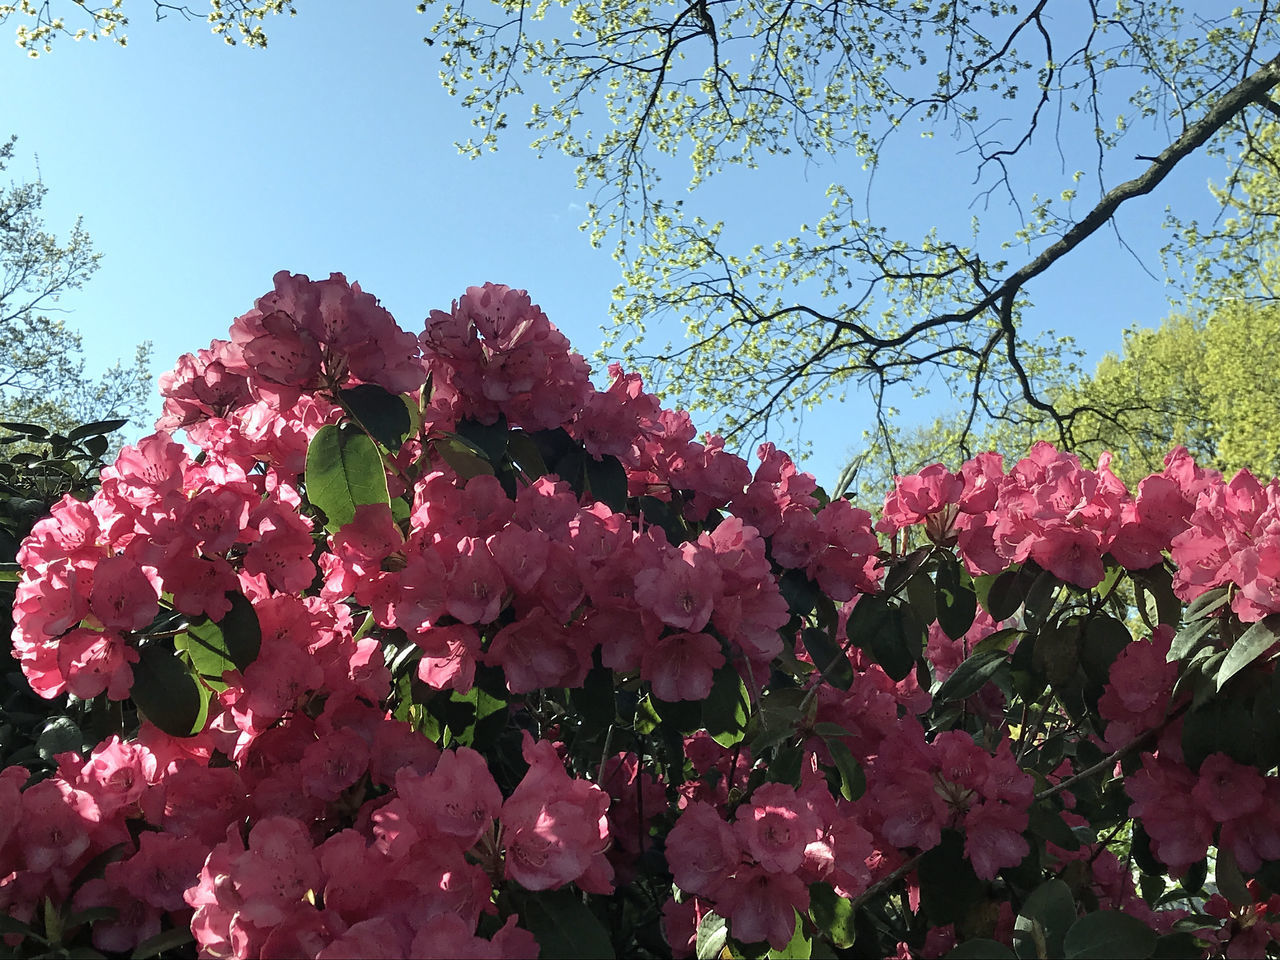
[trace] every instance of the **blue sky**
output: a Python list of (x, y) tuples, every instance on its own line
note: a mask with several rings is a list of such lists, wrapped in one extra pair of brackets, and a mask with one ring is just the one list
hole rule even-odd
[[(407, 0), (382, 0), (359, 20), (338, 0), (305, 3), (298, 17), (270, 20), (268, 51), (228, 48), (197, 23), (150, 21), (150, 4), (133, 0), (129, 47), (61, 41), (51, 54), (29, 61), (15, 48), (0, 56), (0, 89), (5, 91), (0, 135), (20, 136), (10, 175), (21, 180), (39, 173), (50, 190), (45, 209), (48, 229), (62, 233), (79, 214), (105, 260), (85, 290), (64, 298), (68, 322), (83, 333), (91, 366), (106, 366), (142, 340), (154, 341), (156, 374), (170, 367), (177, 355), (204, 346), (268, 289), (278, 268), (320, 277), (337, 270), (380, 298), (404, 328), (417, 330), (429, 310), (446, 306), (469, 285), (492, 281), (524, 288), (585, 355), (597, 350), (619, 272), (609, 249), (592, 249), (579, 227), (587, 194), (576, 189), (572, 162), (557, 154), (536, 158), (515, 121), (499, 152), (474, 161), (459, 156), (452, 143), (470, 136), (468, 118), (440, 87), (434, 55), (421, 39), (432, 21)], [(1154, 326), (1169, 311), (1163, 281), (1149, 278), (1109, 233), (1096, 236), (1032, 287), (1031, 326), (1071, 333), (1094, 360), (1120, 346), (1120, 331), (1133, 322)], [(734, 171), (695, 193), (684, 205), (709, 220), (728, 220), (726, 235), (747, 245), (792, 235), (826, 211), (822, 193), (833, 179), (863, 188), (856, 162), (836, 158), (815, 166), (797, 158), (776, 161), (755, 172)], [(900, 137), (877, 176), (874, 214), (917, 239), (930, 225), (963, 227), (975, 212), (995, 226), (1004, 212), (971, 210), (970, 164), (955, 157), (961, 146), (942, 136), (929, 142)], [(1173, 176), (1155, 196), (1134, 201), (1120, 221), (1125, 237), (1158, 275), (1164, 204), (1204, 195), (1205, 181), (1222, 176), (1220, 161), (1200, 159)], [(869, 416), (866, 405), (852, 398), (805, 417), (804, 437), (817, 443), (803, 464), (830, 486)], [(1053, 180), (1060, 160), (1048, 150), (1037, 160)], [(955, 179), (954, 190), (921, 190), (941, 177)], [(925, 420), (934, 410), (923, 400), (907, 416)], [(1148, 145), (1140, 134), (1129, 153)]]

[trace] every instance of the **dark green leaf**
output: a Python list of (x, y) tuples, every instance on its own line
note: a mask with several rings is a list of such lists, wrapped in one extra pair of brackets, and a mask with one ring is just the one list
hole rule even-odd
[(959, 945), (946, 955), (947, 960), (1000, 960), (1017, 960), (1016, 956), (1009, 947), (997, 941), (984, 938), (974, 938)]
[(607, 727), (616, 720), (616, 705), (613, 682), (613, 671), (597, 664), (588, 673), (582, 686), (571, 690), (569, 694), (570, 702), (578, 715), (593, 725), (602, 728)]
[(259, 655), (262, 639), (260, 623), (252, 603), (239, 591), (228, 591), (226, 596), (232, 607), (217, 623), (207, 620), (189, 625), (187, 632), (189, 637), (184, 646), (200, 674), (205, 677), (220, 680), (225, 671), (235, 669), (243, 672)]
[(1118, 960), (1130, 958), (1141, 960), (1150, 956), (1156, 946), (1157, 934), (1139, 920), (1125, 913), (1104, 910), (1088, 914), (1077, 921), (1067, 932), (1064, 941), (1064, 955), (1070, 960), (1078, 959)]
[(1254, 900), (1246, 885), (1246, 881), (1230, 848), (1226, 846), (1220, 846), (1215, 861), (1214, 875), (1218, 891), (1232, 904), (1237, 907), (1251, 907)]
[(539, 945), (541, 956), (551, 958), (583, 958), (587, 960), (611, 960), (615, 954), (609, 935), (594, 913), (583, 903), (581, 896), (570, 889), (563, 889), (527, 893), (518, 898), (518, 911), (523, 925), (532, 932)]
[(1189, 603), (1183, 615), (1183, 619), (1188, 623), (1215, 616), (1227, 600), (1230, 589), (1226, 586), (1221, 586), (1209, 590), (1201, 594)]
[(131, 956), (140, 960), (144, 958), (158, 957), (164, 952), (178, 948), (195, 941), (189, 929), (184, 927), (168, 930), (147, 939), (138, 944), (131, 952)]
[(586, 492), (618, 513), (626, 512), (628, 482), (625, 469), (616, 457), (606, 456), (599, 460), (586, 456), (584, 460), (586, 483)]
[(930, 546), (923, 546), (893, 562), (886, 575), (883, 587), (883, 593), (887, 596), (895, 596), (903, 586), (910, 580), (929, 558), (934, 548)]
[(1099, 613), (1084, 624), (1083, 641), (1080, 652), (1080, 663), (1089, 678), (1100, 684), (1104, 684), (1109, 680), (1110, 668), (1118, 656), (1133, 640), (1127, 627), (1117, 619)]
[(941, 560), (936, 576), (936, 597), (935, 602), (937, 619), (944, 632), (953, 640), (960, 640), (973, 624), (977, 608), (977, 597), (969, 579), (958, 560), (948, 555)]
[(810, 916), (820, 932), (838, 948), (845, 949), (851, 946), (855, 939), (855, 912), (852, 902), (836, 894), (832, 887), (826, 883), (815, 883), (810, 886)]
[(73, 443), (90, 437), (110, 435), (128, 424), (128, 419), (107, 419), (109, 420), (94, 421), (73, 428), (67, 435), (67, 439)]
[(412, 428), (412, 419), (408, 408), (401, 397), (376, 384), (366, 383), (340, 391), (340, 398), (345, 406), (371, 436), (389, 450), (397, 452)]
[(1060, 879), (1050, 879), (1041, 885), (1028, 896), (1015, 922), (1014, 944), (1016, 953), (1023, 958), (1058, 957), (1063, 955), (1065, 935), (1076, 919), (1076, 904), (1069, 887)]
[(1212, 618), (1206, 618), (1190, 623), (1177, 634), (1174, 639), (1167, 657), (1168, 661), (1181, 661), (1201, 647), (1203, 639), (1217, 626), (1217, 621)]
[(1152, 595), (1155, 602), (1158, 622), (1176, 627), (1183, 615), (1183, 607), (1182, 602), (1173, 591), (1172, 582), (1172, 575), (1164, 565), (1157, 565), (1146, 570), (1132, 572), (1131, 576), (1135, 584), (1139, 584)]
[(1047, 801), (1031, 806), (1029, 813), (1029, 829), (1042, 838), (1072, 852), (1080, 847), (1079, 840), (1057, 811)]
[(972, 906), (981, 900), (986, 886), (977, 877), (969, 861), (964, 855), (964, 838), (954, 830), (944, 830), (941, 843), (924, 854), (918, 866), (918, 874), (922, 907), (930, 925), (938, 926), (961, 921)]
[(49, 437), (50, 434), (48, 429), (40, 425), (9, 421), (0, 421), (0, 427), (32, 438), (39, 441)]
[(432, 441), (431, 446), (464, 482), (478, 475), (496, 475), (495, 468), (481, 453), (461, 438), (452, 436), (445, 436)]
[(1280, 640), (1280, 614), (1273, 614), (1251, 625), (1231, 647), (1226, 657), (1219, 668), (1216, 677), (1216, 685), (1219, 692), (1230, 679), (1257, 659)]
[(141, 713), (160, 730), (174, 737), (188, 737), (198, 732), (203, 727), (208, 708), (208, 689), (199, 684), (190, 669), (162, 643), (151, 643), (141, 648), (139, 661), (133, 665), (134, 681), (131, 696)]
[(988, 587), (985, 602), (986, 608), (992, 619), (999, 623), (1012, 617), (1022, 605), (1034, 578), (1020, 569), (1010, 569), (996, 576)]
[(85, 737), (76, 723), (66, 716), (53, 717), (45, 724), (36, 741), (37, 751), (42, 759), (51, 760), (58, 754), (66, 752), (81, 752), (85, 746)]
[(476, 420), (464, 419), (456, 424), (456, 433), (476, 448), (492, 466), (502, 462), (507, 456), (509, 430), (506, 418), (500, 414), (496, 422), (492, 424), (483, 424)]
[(892, 605), (881, 595), (863, 595), (856, 604), (847, 622), (847, 634), (854, 644), (870, 654), (892, 679), (899, 682), (908, 675), (922, 652), (927, 634), (925, 626), (918, 618), (911, 607)]
[[(1046, 569), (1037, 574), (1027, 590), (1023, 606), (1023, 616), (1029, 626), (1038, 627), (1045, 623), (1053, 607), (1057, 592), (1062, 582)], [(1030, 568), (1024, 568), (1024, 574)]]
[(865, 774), (861, 766), (853, 756), (847, 745), (841, 739), (827, 738), (826, 743), (836, 769), (841, 776), (841, 792), (846, 800), (858, 800), (865, 792), (866, 784)]
[(748, 693), (738, 672), (729, 662), (716, 671), (710, 695), (702, 704), (702, 724), (715, 741), (725, 749), (740, 743), (745, 735), (750, 706)]
[(1180, 931), (1161, 936), (1157, 941), (1156, 947), (1150, 956), (1155, 960), (1200, 960), (1205, 954), (1205, 948), (1190, 932)]
[(935, 693), (934, 698), (939, 701), (963, 700), (976, 693), (1008, 662), (1008, 655), (1001, 650), (987, 650), (970, 656), (960, 664)]
[(819, 589), (808, 577), (803, 570), (786, 570), (779, 580), (779, 588), (791, 614), (802, 617), (807, 615), (814, 609), (820, 595)]
[(548, 470), (537, 445), (529, 434), (521, 430), (511, 430), (507, 436), (508, 453), (531, 482), (546, 474)]
[(842, 690), (850, 690), (854, 679), (852, 666), (840, 646), (836, 644), (829, 634), (819, 628), (807, 627), (801, 631), (802, 641), (811, 658), (826, 682), (832, 686)]
[(361, 431), (349, 425), (339, 426), (329, 424), (320, 428), (308, 447), (306, 462), (306, 491), (309, 500), (323, 511), (326, 517), (326, 530), (335, 533), (354, 519), (357, 507), (381, 503), (390, 505), (383, 461), (373, 441)]

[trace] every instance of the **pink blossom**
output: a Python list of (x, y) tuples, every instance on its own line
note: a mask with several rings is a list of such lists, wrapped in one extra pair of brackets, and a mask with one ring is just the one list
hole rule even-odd
[(650, 681), (654, 695), (664, 701), (691, 700), (704, 700), (711, 692), (714, 672), (726, 662), (718, 640), (706, 633), (673, 633), (661, 637), (647, 646), (642, 654), (641, 677)]

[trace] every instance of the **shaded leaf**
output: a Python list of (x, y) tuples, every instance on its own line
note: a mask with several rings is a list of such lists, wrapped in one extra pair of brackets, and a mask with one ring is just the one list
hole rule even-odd
[(810, 901), (809, 914), (819, 931), (837, 947), (843, 949), (850, 947), (855, 939), (855, 911), (851, 901), (839, 896), (829, 884), (820, 882), (810, 885)]
[(1008, 655), (1000, 649), (974, 653), (961, 663), (940, 687), (934, 695), (935, 701), (962, 700), (978, 692), (1008, 661)]
[(943, 557), (936, 575), (936, 586), (935, 603), (937, 620), (945, 633), (953, 640), (961, 640), (973, 623), (977, 609), (977, 596), (959, 561), (950, 555)]
[[(1014, 944), (1019, 957), (1029, 958), (1062, 956), (1064, 951), (1064, 937), (1076, 918), (1076, 904), (1070, 889), (1064, 881), (1054, 878), (1043, 883), (1027, 897), (1015, 922)], [(1043, 944), (1037, 944), (1036, 939), (1042, 939)], [(1038, 948), (1043, 945), (1043, 954)]]
[(1135, 917), (1116, 911), (1103, 910), (1085, 915), (1073, 924), (1064, 937), (1064, 956), (1070, 960), (1092, 958), (1100, 960), (1118, 960), (1122, 958), (1137, 958), (1141, 960), (1150, 956), (1156, 946), (1157, 934)]
[(412, 419), (408, 408), (401, 397), (374, 383), (366, 383), (338, 391), (342, 402), (370, 435), (390, 451), (397, 452), (412, 428)]
[(801, 633), (802, 641), (814, 663), (826, 682), (840, 690), (850, 690), (854, 679), (852, 666), (841, 648), (825, 630), (806, 626)]
[(582, 902), (581, 896), (570, 889), (563, 889), (530, 893), (519, 897), (519, 914), (523, 925), (533, 933), (539, 944), (541, 957), (585, 958), (592, 960), (602, 960), (616, 956), (609, 935), (594, 913)]
[(1216, 686), (1219, 691), (1234, 676), (1258, 658), (1280, 640), (1280, 614), (1273, 614), (1250, 626), (1231, 647), (1218, 669), (1216, 676)]
[(190, 669), (163, 644), (151, 643), (141, 648), (139, 661), (133, 665), (134, 680), (131, 696), (141, 713), (160, 730), (174, 737), (188, 737), (202, 729), (207, 714), (209, 690), (198, 683)]
[(750, 706), (747, 690), (738, 672), (729, 662), (715, 672), (711, 692), (702, 705), (702, 715), (703, 725), (715, 741), (724, 748), (732, 747), (742, 741), (745, 735)]

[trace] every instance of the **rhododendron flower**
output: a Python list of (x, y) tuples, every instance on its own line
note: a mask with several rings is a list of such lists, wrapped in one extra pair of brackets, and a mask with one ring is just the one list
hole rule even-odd
[(734, 828), (745, 849), (765, 871), (772, 873), (790, 873), (795, 871), (803, 861), (807, 845), (818, 838), (821, 826), (816, 817), (799, 800), (794, 788), (786, 784), (768, 783), (760, 786), (752, 793), (749, 806), (745, 804), (737, 810)]
[(713, 682), (713, 673), (726, 662), (718, 640), (706, 633), (675, 633), (663, 636), (652, 642), (643, 650), (641, 662), (641, 677), (650, 681), (654, 695), (659, 699), (670, 702), (680, 700), (702, 700), (709, 696)]
[(738, 868), (743, 854), (740, 839), (712, 805), (702, 801), (693, 801), (685, 808), (667, 838), (668, 861), (676, 884), (681, 890), (714, 900), (719, 898), (722, 888)]
[(609, 838), (607, 814), (610, 798), (597, 785), (569, 778), (549, 741), (534, 741), (527, 731), (523, 734), (523, 755), (530, 764), (528, 772), (500, 810), (506, 854), (506, 875), (530, 890), (552, 889), (577, 879), (581, 885), (592, 868), (604, 878), (602, 893), (612, 889), (612, 869), (603, 857)]

